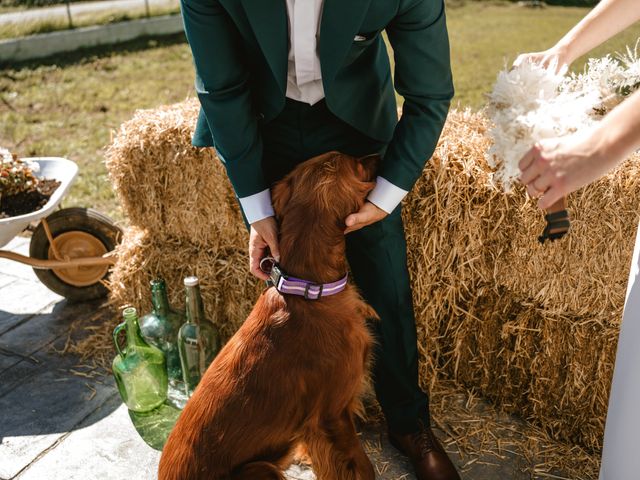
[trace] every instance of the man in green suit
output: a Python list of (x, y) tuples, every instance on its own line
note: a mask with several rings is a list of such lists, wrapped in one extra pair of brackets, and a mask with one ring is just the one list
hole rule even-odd
[[(215, 146), (235, 190), (250, 229), (251, 272), (266, 280), (258, 265), (268, 249), (278, 260), (277, 226), (273, 216), (269, 187), (306, 159), (335, 149), (356, 156), (377, 153), (382, 156), (376, 185), (363, 208), (346, 218), (347, 254), (355, 282), (381, 319), (375, 328), (379, 344), (375, 353), (374, 380), (376, 394), (385, 414), (391, 442), (411, 459), (420, 480), (458, 480), (458, 474), (430, 428), (427, 396), (419, 387), (416, 329), (406, 259), (406, 246), (399, 204), (420, 175), (426, 160), (432, 155), (443, 126), (453, 94), (448, 39), (443, 0), (181, 0), (185, 31), (194, 57), (197, 93), (202, 105), (192, 144), (204, 147)], [(395, 58), (395, 80), (391, 75), (389, 60), (381, 31), (386, 30)], [(404, 100), (403, 116), (399, 122), (393, 85)]]

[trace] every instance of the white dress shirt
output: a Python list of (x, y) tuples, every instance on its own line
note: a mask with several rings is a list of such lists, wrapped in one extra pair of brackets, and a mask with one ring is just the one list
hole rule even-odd
[(325, 97), (322, 81), (320, 61), (318, 53), (318, 33), (320, 29), (320, 22), (322, 14), (323, 0), (286, 0), (288, 15), (290, 46), (288, 57), (288, 68), (286, 96), (294, 100), (314, 105)]
[[(288, 55), (288, 68), (286, 97), (312, 105), (325, 98), (322, 80), (318, 44), (322, 11), (324, 0), (286, 0), (289, 29), (290, 47)], [(368, 200), (387, 213), (391, 213), (402, 200), (408, 192), (393, 184), (381, 177), (377, 177), (377, 182), (375, 187), (368, 196)], [(264, 191), (239, 199), (247, 220), (250, 224), (274, 215), (269, 188)]]

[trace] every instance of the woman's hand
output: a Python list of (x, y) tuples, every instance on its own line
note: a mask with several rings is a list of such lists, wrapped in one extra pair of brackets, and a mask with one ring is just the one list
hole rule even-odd
[(640, 147), (640, 89), (611, 111), (595, 129), (559, 139), (551, 139), (540, 141), (521, 159), (519, 166), (522, 173), (520, 178), (531, 196), (540, 197), (539, 208), (546, 209), (568, 194), (596, 180), (620, 163)]
[(251, 224), (249, 245), (250, 271), (253, 275), (262, 280), (268, 280), (269, 276), (260, 270), (260, 261), (269, 254), (274, 257), (278, 263), (280, 259), (278, 240), (278, 228), (274, 217), (268, 217)]
[(368, 201), (366, 201), (359, 211), (348, 216), (345, 221), (346, 229), (344, 233), (346, 234), (360, 229), (383, 219), (388, 215), (385, 211)]
[(574, 60), (569, 56), (567, 48), (555, 46), (545, 51), (529, 53), (519, 55), (514, 62), (512, 66), (516, 67), (527, 62), (538, 64), (546, 68), (551, 68), (553, 65), (555, 73), (562, 73), (566, 72), (570, 64)]
[(618, 163), (618, 159), (613, 155), (607, 155), (607, 148), (604, 144), (599, 133), (595, 131), (584, 134), (571, 136), (558, 139), (549, 139), (538, 142), (521, 160), (519, 164), (521, 175), (520, 180), (527, 188), (528, 194), (535, 198), (540, 197), (538, 204), (541, 209), (548, 209), (556, 202), (569, 194), (601, 177)]

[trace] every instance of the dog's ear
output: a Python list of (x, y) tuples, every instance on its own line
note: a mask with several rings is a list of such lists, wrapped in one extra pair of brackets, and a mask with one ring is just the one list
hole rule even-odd
[(271, 193), (272, 199), (272, 204), (277, 218), (281, 218), (281, 217), (286, 206), (290, 200), (292, 192), (292, 176), (288, 176), (276, 183), (272, 189)]
[(378, 169), (381, 159), (380, 154), (372, 154), (359, 158), (357, 161), (357, 173), (360, 180), (367, 182), (371, 181), (375, 179), (375, 175)]

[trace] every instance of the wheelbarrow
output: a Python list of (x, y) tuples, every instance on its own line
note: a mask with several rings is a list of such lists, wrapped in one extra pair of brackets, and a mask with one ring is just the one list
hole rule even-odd
[(58, 208), (78, 172), (78, 167), (72, 160), (56, 157), (35, 157), (23, 159), (39, 164), (40, 170), (34, 175), (38, 177), (58, 180), (60, 184), (48, 201), (41, 209), (30, 213), (0, 220), (0, 249), (16, 236), (35, 222), (39, 221), (31, 237), (28, 256), (5, 250), (0, 250), (0, 257), (30, 265), (41, 282), (51, 290), (72, 301), (81, 301), (95, 299), (106, 295), (107, 289), (104, 283), (109, 274), (109, 267), (115, 263), (113, 252), (122, 235), (121, 229), (108, 217), (94, 210), (85, 208)]

